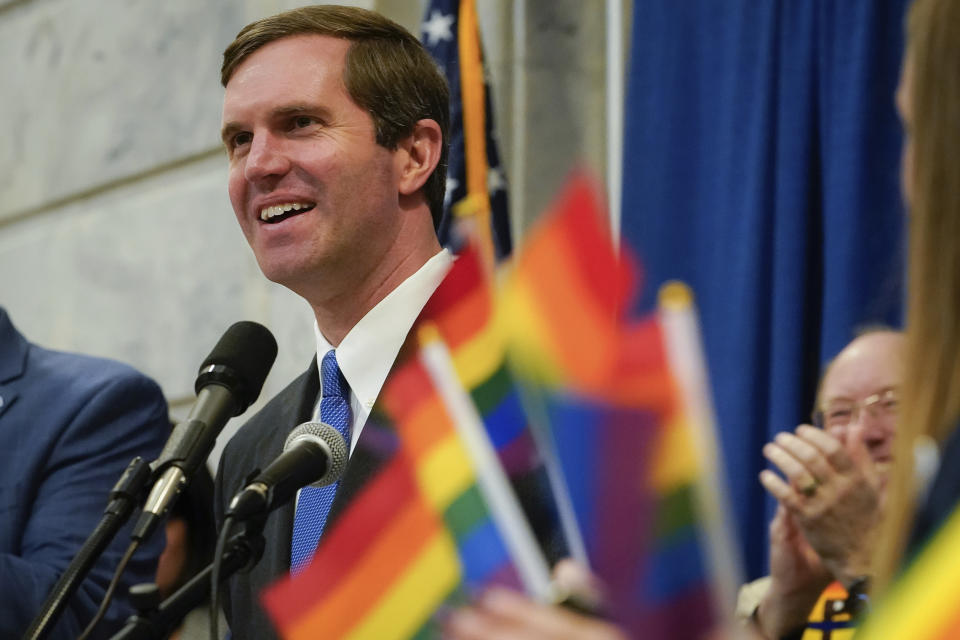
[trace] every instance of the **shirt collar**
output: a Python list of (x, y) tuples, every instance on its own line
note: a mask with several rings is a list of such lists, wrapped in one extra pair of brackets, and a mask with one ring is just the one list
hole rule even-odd
[[(385, 297), (354, 325), (336, 349), (337, 362), (359, 405), (369, 412), (377, 397), (411, 327), (426, 303), (452, 266), (454, 258), (448, 249), (443, 249), (431, 258)], [(314, 323), (317, 344), (318, 364), (332, 347)]]

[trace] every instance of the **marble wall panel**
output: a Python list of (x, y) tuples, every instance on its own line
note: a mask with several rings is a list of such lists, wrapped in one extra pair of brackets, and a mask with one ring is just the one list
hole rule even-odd
[(56, 1), (33, 2), (0, 17), (0, 58), (14, 63), (3, 66), (0, 108), (0, 135), (8, 143), (0, 146), (0, 217), (23, 213), (112, 182), (162, 167), (216, 147), (221, 93), (218, 81), (219, 57), (225, 42), (246, 22), (239, 3), (187, 0), (98, 0), (94, 2)]
[(20, 329), (34, 341), (51, 347), (108, 356), (127, 362), (155, 377), (173, 402), (191, 398), (196, 370), (227, 326), (241, 318), (269, 323), (272, 317), (288, 318), (281, 336), (281, 357), (270, 378), (267, 393), (277, 390), (305, 366), (303, 350), (287, 348), (289, 340), (299, 341), (298, 331), (311, 336), (311, 312), (300, 299), (263, 278), (235, 221), (225, 194), (226, 167), (224, 159), (217, 157), (7, 226), (0, 235), (0, 271), (19, 274), (16, 278), (4, 278), (0, 298)]
[(241, 27), (253, 19), (302, 4), (295, 2), (196, 0), (98, 0), (91, 2), (48, 0), (27, 3), (0, 14), (0, 59), (7, 61), (0, 76), (0, 137), (7, 142), (0, 146), (0, 218), (24, 214), (97, 187), (161, 168), (217, 147), (222, 90), (218, 83), (221, 52)]

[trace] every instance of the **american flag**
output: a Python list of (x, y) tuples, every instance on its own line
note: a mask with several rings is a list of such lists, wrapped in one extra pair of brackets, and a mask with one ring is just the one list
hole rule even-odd
[(491, 266), (510, 255), (512, 246), (505, 173), (501, 165), (495, 139), (489, 87), (486, 80), (476, 11), (474, 0), (430, 0), (421, 29), (421, 40), (444, 74), (450, 87), (450, 104), (451, 116), (449, 161), (443, 215), (438, 232), (442, 244), (457, 249), (465, 244), (469, 228), (475, 231), (482, 251)]

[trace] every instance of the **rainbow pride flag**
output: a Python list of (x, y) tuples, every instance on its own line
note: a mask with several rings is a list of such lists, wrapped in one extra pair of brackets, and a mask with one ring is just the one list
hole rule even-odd
[(710, 426), (703, 366), (689, 382), (678, 379), (675, 363), (698, 352), (695, 335), (690, 335), (691, 299), (679, 287), (668, 289), (666, 311), (638, 320), (626, 316), (637, 273), (628, 256), (618, 256), (606, 233), (598, 191), (587, 178), (576, 175), (515, 258), (515, 269), (502, 296), (499, 325), (506, 334), (510, 359), (552, 437), (552, 450), (559, 460), (592, 568), (609, 588), (611, 614), (633, 633), (650, 638), (695, 638), (722, 623), (727, 600), (731, 611), (738, 571), (722, 569), (724, 588), (718, 588), (713, 555), (734, 557), (728, 534), (713, 535), (707, 526), (723, 519), (716, 482), (716, 444), (709, 432), (702, 438), (694, 426)]
[(449, 351), (457, 379), (461, 387), (467, 390), (481, 418), (487, 434), (495, 449), (500, 463), (516, 493), (525, 496), (523, 508), (541, 546), (551, 559), (569, 554), (568, 539), (579, 535), (562, 518), (556, 500), (557, 478), (551, 475), (527, 416), (520, 391), (506, 362), (506, 343), (495, 322), (495, 300), (481, 249), (476, 243), (464, 248), (455, 265), (422, 311), (418, 326), (431, 326)]
[(952, 640), (960, 637), (960, 517), (960, 509), (956, 509), (915, 558), (901, 576), (891, 587), (887, 595), (875, 607), (854, 637), (857, 640), (875, 640), (893, 638), (909, 638), (913, 640)]
[(503, 349), (486, 329), (493, 309), (479, 255), (469, 249), (457, 262), (415, 324), (398, 364), (388, 377), (378, 403), (394, 425), (397, 447), (389, 464), (358, 495), (324, 538), (309, 566), (302, 573), (273, 585), (264, 595), (264, 602), (283, 638), (390, 638), (435, 637), (439, 632), (434, 613), (465, 601), (470, 594), (494, 584), (523, 588), (544, 598), (549, 588), (548, 569), (501, 465), (527, 472), (535, 460), (525, 421), (503, 365)]
[(485, 424), (505, 470), (512, 477), (527, 473), (541, 466), (540, 457), (532, 437), (519, 395), (506, 364), (506, 346), (494, 323), (494, 297), (480, 249), (475, 245), (468, 245), (458, 258), (455, 266), (438, 288), (421, 313), (417, 326), (432, 325), (450, 352), (458, 378), (464, 389), (468, 390)]

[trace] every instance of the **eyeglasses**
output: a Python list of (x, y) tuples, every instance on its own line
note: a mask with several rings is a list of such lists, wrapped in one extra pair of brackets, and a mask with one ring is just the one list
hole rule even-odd
[(837, 427), (845, 427), (858, 419), (861, 411), (865, 410), (875, 417), (882, 417), (887, 418), (896, 416), (899, 406), (899, 394), (895, 388), (890, 388), (869, 396), (861, 401), (837, 400), (830, 403), (814, 412), (813, 419), (816, 426), (826, 429)]

